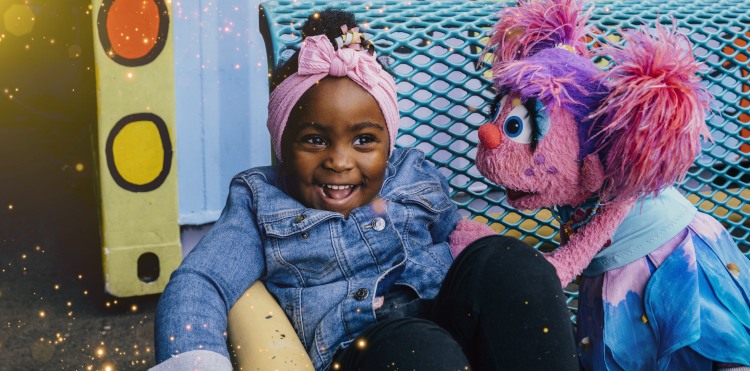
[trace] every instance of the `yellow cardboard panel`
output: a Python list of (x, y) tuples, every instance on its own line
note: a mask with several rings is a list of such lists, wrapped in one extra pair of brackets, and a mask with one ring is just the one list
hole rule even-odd
[[(179, 240), (178, 209), (175, 144), (174, 59), (173, 54), (171, 0), (117, 0), (104, 2), (93, 0), (93, 12), (99, 127), (99, 154), (102, 213), (102, 230), (106, 286), (109, 293), (122, 297), (158, 293), (162, 291), (171, 273), (181, 262), (181, 248)], [(159, 274), (143, 280), (139, 278), (138, 258), (148, 253), (155, 254), (158, 259)]]

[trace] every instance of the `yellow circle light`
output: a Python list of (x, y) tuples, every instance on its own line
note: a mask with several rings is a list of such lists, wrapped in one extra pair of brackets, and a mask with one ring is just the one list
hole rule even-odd
[(33, 29), (35, 21), (33, 12), (25, 5), (15, 4), (8, 8), (3, 17), (5, 29), (12, 34), (16, 36), (22, 36), (31, 32)]
[(150, 183), (161, 173), (163, 166), (164, 151), (159, 133), (155, 123), (148, 121), (136, 121), (126, 125), (115, 137), (112, 150), (115, 165), (120, 175), (127, 181), (133, 184), (140, 185)]

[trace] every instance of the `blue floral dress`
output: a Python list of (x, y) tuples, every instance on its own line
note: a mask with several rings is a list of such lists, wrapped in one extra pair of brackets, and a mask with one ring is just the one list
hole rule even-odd
[[(619, 370), (712, 370), (715, 364), (750, 365), (750, 264), (723, 226), (711, 216), (697, 212), (681, 213), (683, 207), (688, 211), (693, 207), (672, 189), (671, 201), (639, 204), (628, 216), (613, 237), (611, 245), (600, 252), (585, 272), (580, 283), (577, 342), (582, 366), (586, 371)], [(687, 219), (687, 227), (671, 219)], [(650, 233), (638, 233), (639, 222), (641, 230), (648, 226)], [(630, 236), (622, 236), (621, 229), (630, 230)], [(628, 259), (616, 259), (630, 254)]]

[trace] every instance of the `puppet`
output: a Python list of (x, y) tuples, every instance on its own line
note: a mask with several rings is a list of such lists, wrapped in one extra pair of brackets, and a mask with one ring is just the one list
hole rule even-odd
[[(743, 369), (750, 364), (750, 265), (723, 226), (710, 216), (700, 213), (672, 185), (681, 180), (700, 151), (701, 137), (711, 139), (705, 120), (712, 97), (700, 83), (701, 65), (694, 58), (689, 40), (672, 26), (642, 27), (636, 30), (617, 30), (624, 38), (624, 45), (602, 42), (602, 46), (589, 51), (584, 38), (595, 30), (588, 23), (592, 7), (579, 0), (521, 0), (517, 6), (502, 9), (487, 48), (494, 54), (492, 69), (497, 94), (489, 123), (480, 127), (476, 167), (487, 179), (505, 188), (509, 204), (518, 209), (554, 208), (561, 225), (561, 247), (545, 256), (556, 268), (563, 287), (581, 274), (577, 333), (580, 359), (585, 370), (682, 370)], [(450, 239), (454, 254), (478, 237), (493, 233), (487, 226), (462, 220)], [(612, 60), (603, 71), (589, 59), (597, 55)]]

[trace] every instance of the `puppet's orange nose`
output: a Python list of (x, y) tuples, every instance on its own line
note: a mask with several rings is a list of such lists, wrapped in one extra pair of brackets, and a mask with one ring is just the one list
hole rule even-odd
[(482, 125), (479, 129), (478, 137), (481, 143), (488, 148), (492, 149), (496, 148), (500, 145), (501, 139), (501, 134), (498, 128), (494, 125), (489, 123)]

